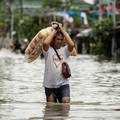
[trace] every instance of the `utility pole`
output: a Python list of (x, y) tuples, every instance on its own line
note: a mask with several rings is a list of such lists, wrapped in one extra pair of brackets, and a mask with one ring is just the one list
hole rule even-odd
[[(103, 0), (99, 0), (99, 7), (100, 9), (103, 4)], [(101, 14), (99, 18), (101, 21), (102, 17)]]
[(13, 40), (13, 36), (14, 26), (14, 15), (13, 10), (14, 12), (13, 7), (11, 4), (11, 27), (10, 31), (11, 37), (11, 41), (10, 42), (14, 41)]
[(20, 14), (19, 27), (19, 42), (21, 42), (21, 40), (23, 37), (22, 27), (23, 21), (23, 0), (19, 0), (20, 8)]
[(9, 47), (9, 43), (10, 45), (13, 39), (13, 0), (5, 0), (4, 2), (5, 6), (6, 20), (5, 18), (7, 26), (5, 32), (6, 30), (6, 42), (4, 39), (5, 44), (4, 42), (4, 45), (7, 49)]
[[(114, 10), (113, 19), (113, 26), (116, 27), (116, 14)], [(116, 0), (114, 0), (113, 5), (115, 9), (116, 6)]]
[(11, 26), (11, 18), (12, 14), (11, 16), (12, 13), (11, 8), (12, 2), (10, 0), (6, 0), (4, 1), (5, 5), (5, 13), (6, 19), (5, 19), (7, 24), (6, 31), (7, 32), (9, 32), (9, 36), (11, 39), (11, 30), (10, 32)]
[[(116, 14), (114, 10), (113, 13), (114, 11), (113, 16), (113, 30), (112, 43), (112, 59), (116, 61), (117, 57), (116, 46)], [(113, 2), (113, 6), (115, 9), (116, 5), (116, 0), (114, 0)]]

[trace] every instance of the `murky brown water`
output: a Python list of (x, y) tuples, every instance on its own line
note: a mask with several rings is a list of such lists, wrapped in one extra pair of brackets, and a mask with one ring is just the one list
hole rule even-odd
[(69, 62), (72, 70), (72, 76), (70, 81), (71, 89), (71, 104), (67, 105), (57, 104), (47, 105), (45, 99), (44, 90), (42, 86), (43, 79), (44, 65), (44, 60), (38, 60), (30, 65), (25, 61), (24, 56), (14, 54), (6, 50), (1, 50), (0, 53), (0, 120), (120, 120), (120, 64), (115, 64), (111, 62), (102, 62), (102, 63), (95, 61), (95, 56), (80, 55), (74, 58), (71, 58)]

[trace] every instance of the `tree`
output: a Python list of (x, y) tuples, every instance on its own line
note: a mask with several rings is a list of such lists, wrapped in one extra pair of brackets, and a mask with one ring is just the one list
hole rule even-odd
[(101, 20), (99, 20), (94, 24), (93, 29), (93, 36), (96, 41), (96, 54), (103, 55), (107, 57), (111, 57), (111, 38), (113, 23), (111, 19), (112, 18), (104, 18)]
[(43, 9), (44, 7), (57, 8), (58, 10), (58, 7), (59, 9), (62, 4), (62, 0), (42, 0), (43, 4)]

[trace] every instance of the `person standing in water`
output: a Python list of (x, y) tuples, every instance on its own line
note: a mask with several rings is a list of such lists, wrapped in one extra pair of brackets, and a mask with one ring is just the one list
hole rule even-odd
[[(69, 35), (66, 31), (65, 32), (63, 28), (60, 24), (59, 27), (57, 25), (53, 25), (52, 27), (52, 31), (50, 35), (43, 41), (43, 53), (45, 60), (45, 67), (44, 78), (43, 85), (45, 89), (46, 101), (49, 102), (69, 103), (70, 103), (70, 89), (69, 80), (61, 75), (61, 66), (62, 62), (61, 61), (67, 61), (67, 59), (70, 55), (70, 53), (73, 49), (74, 47), (74, 43)], [(57, 51), (61, 59), (60, 61), (59, 59), (54, 49)], [(65, 41), (66, 45), (63, 46), (63, 42)]]

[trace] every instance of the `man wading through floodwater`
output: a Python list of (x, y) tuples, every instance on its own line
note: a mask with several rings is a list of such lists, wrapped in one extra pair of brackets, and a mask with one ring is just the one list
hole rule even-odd
[[(68, 78), (63, 77), (62, 73), (61, 75), (62, 66), (62, 62), (67, 62), (68, 57), (70, 56), (70, 52), (73, 50), (74, 46), (74, 44), (71, 38), (67, 32), (63, 29), (62, 25), (56, 22), (57, 23), (52, 24), (52, 27), (51, 32), (44, 40), (42, 44), (42, 50), (45, 60), (45, 69), (43, 85), (45, 89), (46, 101), (48, 102), (52, 102), (69, 103), (70, 101), (70, 89), (69, 82)], [(63, 46), (63, 43), (65, 43), (67, 44)]]
[[(74, 44), (72, 40), (68, 34), (69, 33), (65, 32), (62, 26), (59, 26), (59, 28), (57, 28), (58, 26), (53, 25), (53, 28), (51, 34), (44, 40), (43, 45), (43, 54), (45, 58), (45, 67), (44, 82), (43, 84), (45, 88), (45, 91), (47, 102), (57, 102), (57, 101), (61, 103), (69, 103), (70, 101), (70, 95), (69, 80), (61, 75), (61, 62), (56, 54), (55, 50), (54, 49), (57, 51), (62, 61), (66, 61), (69, 56), (70, 56), (70, 52), (73, 50), (74, 46)], [(64, 46), (62, 46), (64, 41), (64, 39), (67, 44)]]

